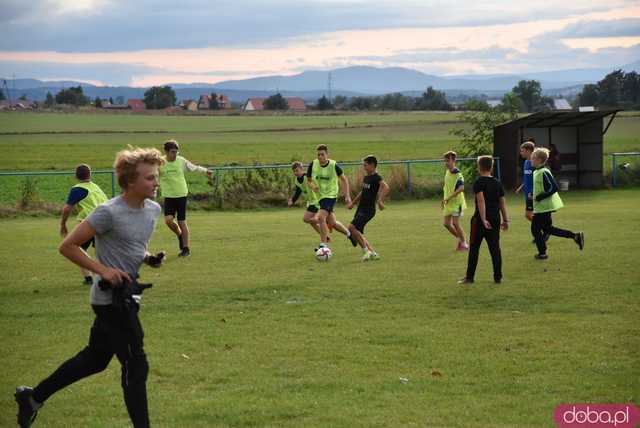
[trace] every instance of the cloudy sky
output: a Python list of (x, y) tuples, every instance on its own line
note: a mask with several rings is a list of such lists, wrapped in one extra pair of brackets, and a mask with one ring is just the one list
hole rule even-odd
[(305, 70), (334, 68), (352, 65), (399, 66), (441, 75), (517, 73), (579, 68), (616, 67), (640, 60), (640, 3), (636, 0), (574, 0), (562, 2), (547, 0), (524, 2), (487, 0), (181, 0), (0, 0), (2, 33), (0, 40), (0, 76), (45, 79), (74, 79), (98, 84), (144, 86), (173, 82), (214, 82), (275, 74), (291, 75)]

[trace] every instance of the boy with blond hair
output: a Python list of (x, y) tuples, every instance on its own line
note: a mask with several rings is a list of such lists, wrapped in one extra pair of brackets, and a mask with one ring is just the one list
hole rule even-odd
[(545, 235), (551, 235), (571, 239), (576, 243), (580, 250), (583, 250), (584, 244), (584, 232), (573, 232), (559, 228), (553, 226), (552, 217), (552, 213), (560, 209), (564, 206), (558, 192), (558, 187), (551, 172), (546, 166), (549, 155), (549, 150), (545, 148), (536, 148), (533, 152), (531, 158), (532, 164), (534, 168), (533, 177), (533, 218), (531, 224), (531, 232), (534, 237), (538, 252), (534, 257), (539, 260), (546, 260), (548, 257)]
[[(75, 356), (63, 363), (56, 371), (33, 388), (23, 386), (16, 388), (15, 399), (18, 405), (18, 422), (21, 427), (29, 427), (35, 418), (37, 412), (51, 395), (77, 381), (105, 370), (115, 354), (122, 366), (122, 386), (125, 404), (134, 427), (149, 427), (146, 387), (148, 365), (143, 346), (143, 331), (138, 315), (137, 303), (125, 313), (116, 303), (115, 296), (111, 289), (104, 289), (99, 286), (101, 279), (115, 287), (122, 287), (125, 282), (131, 283), (137, 276), (138, 270), (144, 262), (158, 268), (157, 258), (147, 252), (148, 243), (161, 211), (160, 205), (152, 200), (156, 195), (158, 187), (158, 170), (163, 162), (161, 154), (157, 149), (130, 148), (117, 153), (114, 167), (122, 194), (99, 206), (66, 237), (59, 248), (61, 254), (75, 264), (98, 275), (91, 288), (91, 303), (95, 316), (87, 346)], [(97, 260), (90, 259), (81, 249), (81, 245), (95, 237)]]
[(442, 206), (444, 217), (443, 225), (457, 240), (457, 244), (456, 251), (467, 251), (469, 247), (466, 241), (465, 235), (460, 223), (460, 217), (462, 217), (464, 209), (466, 209), (466, 203), (464, 195), (464, 180), (462, 172), (456, 166), (456, 158), (457, 154), (453, 151), (448, 151), (443, 156), (446, 169), (444, 180)]

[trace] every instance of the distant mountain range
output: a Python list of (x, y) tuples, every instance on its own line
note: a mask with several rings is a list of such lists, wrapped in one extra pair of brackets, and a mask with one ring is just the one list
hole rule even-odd
[[(491, 97), (499, 97), (513, 88), (522, 79), (534, 79), (540, 81), (545, 94), (565, 96), (579, 92), (584, 84), (596, 82), (615, 69), (621, 68), (626, 71), (640, 70), (640, 61), (620, 67), (564, 70), (532, 73), (514, 74), (440, 76), (426, 74), (412, 69), (394, 67), (384, 68), (357, 66), (331, 70), (332, 95), (356, 96), (361, 95), (378, 95), (399, 92), (412, 95), (419, 94), (429, 86), (445, 91), (448, 96), (485, 94)], [(306, 71), (299, 74), (290, 76), (271, 76), (219, 82), (215, 84), (200, 83), (182, 84), (168, 84), (174, 88), (178, 99), (198, 99), (201, 94), (216, 92), (224, 92), (233, 102), (240, 103), (251, 97), (266, 97), (278, 91), (285, 96), (298, 96), (312, 102), (328, 92), (329, 71)], [(47, 92), (55, 93), (65, 87), (81, 85), (87, 96), (105, 98), (122, 96), (125, 100), (132, 98), (142, 98), (146, 88), (97, 86), (73, 81), (42, 81), (34, 79), (6, 79), (13, 98), (24, 94), (31, 100), (44, 100)]]

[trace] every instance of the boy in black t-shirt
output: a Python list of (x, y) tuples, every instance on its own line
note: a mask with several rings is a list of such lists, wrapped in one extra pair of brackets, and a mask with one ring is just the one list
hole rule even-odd
[(502, 184), (495, 178), (490, 175), (494, 164), (491, 156), (479, 156), (477, 162), (477, 167), (480, 175), (475, 182), (473, 187), (475, 196), (475, 212), (471, 220), (471, 227), (470, 246), (466, 276), (457, 283), (462, 284), (469, 284), (473, 283), (478, 260), (479, 250), (483, 239), (487, 241), (492, 260), (495, 283), (500, 283), (502, 279), (502, 262), (499, 241), (500, 229), (507, 230), (509, 223)]
[(352, 209), (355, 204), (358, 203), (357, 211), (349, 227), (351, 234), (353, 246), (360, 245), (364, 253), (362, 261), (379, 260), (379, 256), (367, 239), (363, 236), (365, 225), (375, 217), (377, 203), (380, 210), (384, 210), (384, 199), (389, 191), (388, 185), (377, 172), (377, 159), (372, 154), (363, 159), (363, 167), (366, 174), (363, 179), (362, 188), (361, 192), (348, 204), (348, 208)]

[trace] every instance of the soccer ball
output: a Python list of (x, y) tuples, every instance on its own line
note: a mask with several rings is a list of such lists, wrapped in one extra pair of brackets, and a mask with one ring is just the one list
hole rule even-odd
[(315, 256), (316, 254), (316, 259), (321, 262), (328, 262), (332, 256), (332, 253), (330, 248), (326, 247), (321, 247), (316, 251)]

